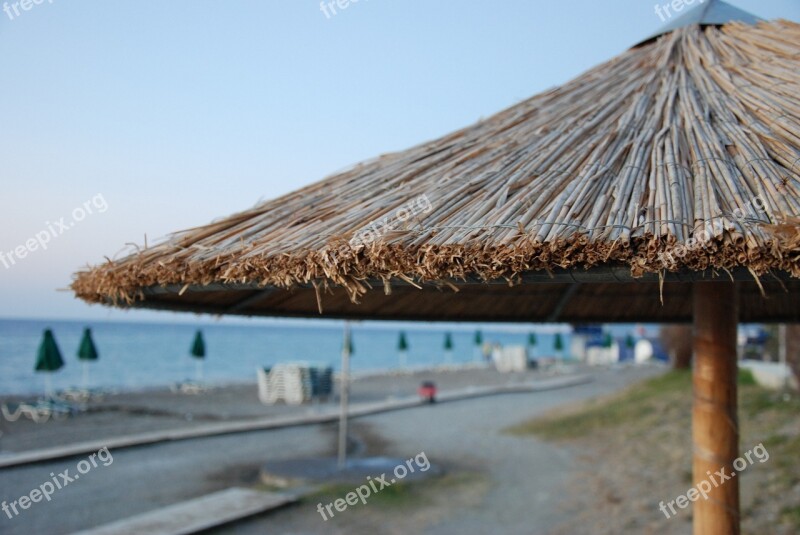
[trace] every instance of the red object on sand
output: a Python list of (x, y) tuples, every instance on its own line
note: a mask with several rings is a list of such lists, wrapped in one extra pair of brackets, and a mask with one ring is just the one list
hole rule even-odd
[(431, 381), (424, 381), (418, 389), (418, 393), (420, 397), (429, 402), (434, 403), (435, 401), (437, 390), (435, 383)]

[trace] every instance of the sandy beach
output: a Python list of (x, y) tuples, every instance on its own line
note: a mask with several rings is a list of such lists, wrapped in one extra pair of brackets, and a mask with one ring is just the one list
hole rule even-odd
[[(205, 423), (310, 414), (338, 407), (338, 397), (333, 397), (326, 402), (301, 405), (264, 405), (258, 400), (256, 382), (248, 382), (213, 387), (199, 395), (175, 392), (168, 388), (160, 388), (111, 394), (87, 403), (84, 411), (63, 420), (52, 420), (40, 425), (24, 417), (14, 422), (1, 418), (0, 454), (23, 451), (30, 448), (51, 447), (124, 434), (132, 434), (163, 430), (187, 429)], [(482, 364), (461, 366), (443, 366), (400, 372), (395, 371), (354, 374), (351, 381), (350, 400), (354, 404), (387, 400), (415, 395), (417, 387), (425, 380), (433, 380), (442, 392), (457, 390), (475, 386), (487, 386), (525, 383), (559, 375), (555, 372), (537, 372), (532, 370), (526, 373), (502, 374)], [(0, 399), (4, 403), (14, 403), (32, 397), (8, 396)]]
[[(444, 475), (407, 488), (324, 523), (314, 509), (316, 502), (333, 498), (341, 489), (324, 489), (299, 503), (219, 529), (221, 533), (371, 533), (380, 524), (382, 533), (486, 533), (501, 525), (503, 533), (546, 533), (565, 519), (562, 496), (574, 463), (571, 450), (508, 434), (507, 428), (550, 408), (616, 390), (640, 378), (660, 373), (661, 367), (579, 370), (591, 374), (592, 381), (583, 385), (542, 392), (497, 395), (401, 410), (354, 419), (351, 436), (359, 455), (385, 455), (407, 458), (424, 451), (432, 462), (444, 468)], [(335, 453), (335, 424), (323, 424), (226, 435), (113, 450), (114, 464), (91, 474), (91, 479), (66, 489), (44, 510), (32, 510), (8, 523), (9, 533), (29, 533), (31, 529), (52, 533), (66, 533), (147, 511), (236, 485), (260, 488), (258, 472), (264, 461)], [(263, 406), (258, 402), (254, 384), (220, 388), (198, 397), (162, 390), (114, 395), (95, 405), (93, 410), (69, 419), (37, 425), (20, 421), (5, 427), (4, 452), (172, 426), (191, 426), (210, 420), (241, 419), (318, 410), (314, 407)], [(458, 369), (420, 372), (406, 375), (373, 375), (353, 380), (353, 403), (412, 393), (421, 380), (433, 380), (445, 391), (472, 386), (546, 380), (553, 375), (537, 371), (510, 375), (487, 369)], [(79, 457), (10, 468), (2, 472), (3, 499), (12, 499), (36, 483), (41, 474), (71, 466)], [(537, 468), (520, 471), (521, 466)]]

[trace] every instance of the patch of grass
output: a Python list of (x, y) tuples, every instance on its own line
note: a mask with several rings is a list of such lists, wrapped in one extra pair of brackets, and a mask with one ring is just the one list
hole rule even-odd
[[(569, 440), (601, 455), (605, 466), (620, 464), (641, 466), (642, 471), (651, 470), (666, 458), (665, 454), (673, 454), (670, 483), (677, 488), (689, 486), (692, 480), (690, 468), (681, 469), (675, 462), (682, 463), (690, 458), (692, 384), (691, 371), (672, 371), (656, 378), (641, 382), (615, 395), (596, 399), (566, 409), (554, 411), (507, 430), (516, 435), (534, 434), (546, 440), (560, 441)], [(769, 459), (755, 469), (746, 483), (756, 490), (752, 502), (744, 506), (744, 518), (750, 525), (748, 531), (761, 533), (766, 522), (775, 522), (762, 511), (767, 505), (780, 511), (781, 526), (789, 527), (794, 532), (800, 533), (800, 507), (790, 499), (800, 481), (800, 428), (797, 424), (797, 416), (800, 412), (800, 396), (796, 392), (790, 395), (758, 386), (749, 370), (740, 370), (738, 376), (738, 395), (741, 453), (762, 442), (769, 453)]]
[(738, 368), (738, 374), (737, 381), (740, 386), (749, 386), (756, 385), (757, 383), (753, 374), (751, 370), (742, 368)]
[(784, 506), (780, 509), (780, 521), (782, 526), (790, 527), (792, 531), (800, 533), (800, 506), (786, 503), (793, 490), (800, 482), (800, 465), (796, 462), (800, 457), (800, 437), (794, 424), (800, 411), (800, 397), (796, 392), (787, 398), (780, 392), (763, 388), (757, 385), (744, 385), (739, 390), (739, 413), (742, 430), (742, 449), (747, 449), (758, 443), (762, 443), (771, 456), (764, 464), (759, 466), (760, 471), (768, 473), (763, 479), (752, 508), (753, 512), (766, 505), (784, 502)]
[[(599, 429), (625, 425), (651, 417), (658, 417), (665, 405), (674, 404), (686, 405), (688, 411), (691, 404), (692, 383), (691, 370), (674, 370), (660, 376), (635, 385), (618, 394), (585, 403), (575, 408), (555, 412), (511, 428), (509, 432), (516, 435), (535, 434), (547, 440), (560, 440), (584, 437)], [(750, 370), (739, 369), (737, 380), (740, 388), (740, 406), (748, 417), (768, 409), (777, 409), (784, 411), (800, 412), (800, 398), (787, 402), (783, 400), (780, 394), (766, 390), (758, 386)]]
[(517, 435), (534, 434), (549, 440), (558, 440), (576, 438), (586, 436), (597, 430), (617, 426), (622, 426), (632, 421), (637, 421), (647, 416), (657, 415), (661, 408), (664, 396), (691, 397), (691, 372), (683, 370), (669, 372), (631, 387), (617, 395), (583, 404), (566, 412), (553, 413), (523, 424), (509, 428), (509, 432)]
[(381, 490), (376, 494), (371, 495), (369, 499), (370, 503), (388, 506), (400, 506), (409, 504), (416, 499), (418, 493), (412, 488), (414, 484), (397, 483)]
[(796, 527), (800, 527), (800, 505), (795, 506), (791, 506), (782, 508), (780, 512), (781, 521), (787, 523)]
[(756, 386), (752, 387), (745, 387), (740, 389), (740, 408), (748, 417), (755, 416), (763, 412), (770, 411), (786, 414), (798, 414), (800, 411), (800, 397), (796, 394), (790, 395), (788, 399), (784, 399), (783, 394), (777, 391), (769, 390)]
[(687, 469), (682, 471), (682, 479), (683, 483), (687, 485), (691, 485), (693, 481), (693, 474), (691, 469)]
[[(371, 493), (367, 499), (369, 504), (376, 504), (384, 506), (399, 506), (411, 503), (416, 497), (416, 492), (413, 484), (408, 484), (400, 482), (386, 487), (382, 489), (377, 493)], [(354, 493), (356, 488), (360, 486), (355, 484), (332, 484), (322, 487), (318, 491), (307, 497), (308, 501), (315, 502), (331, 503), (338, 499), (344, 499), (348, 493)], [(375, 484), (379, 487), (379, 483)]]
[(790, 438), (784, 435), (777, 434), (773, 434), (763, 441), (764, 446), (769, 450), (775, 448), (780, 447), (787, 443)]
[(800, 435), (792, 436), (773, 435), (764, 442), (764, 446), (770, 454), (769, 463), (775, 463), (778, 481), (787, 488), (791, 488), (800, 482), (800, 472), (797, 467), (797, 459), (800, 459)]
[[(406, 482), (400, 481), (380, 489), (380, 483), (374, 483), (380, 490), (376, 493), (372, 492), (367, 499), (369, 504), (385, 507), (401, 507), (412, 506), (420, 502), (430, 501), (426, 496), (432, 492), (443, 494), (449, 489), (459, 486), (473, 484), (477, 481), (474, 475), (468, 474), (445, 474), (420, 481)], [(353, 492), (360, 486), (369, 483), (365, 480), (361, 483), (338, 483), (321, 486), (314, 492), (305, 497), (300, 501), (310, 503), (331, 503), (338, 499), (344, 499), (347, 494)], [(362, 505), (359, 500), (358, 505)]]
[(342, 497), (359, 485), (343, 483), (333, 483), (319, 486), (317, 490), (307, 496), (307, 499), (314, 501), (318, 501), (323, 498), (331, 498), (331, 502), (334, 498)]

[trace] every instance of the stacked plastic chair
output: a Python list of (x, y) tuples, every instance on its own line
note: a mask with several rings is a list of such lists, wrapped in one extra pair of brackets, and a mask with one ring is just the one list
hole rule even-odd
[(274, 404), (282, 401), (287, 404), (294, 405), (302, 404), (310, 401), (314, 398), (329, 398), (333, 390), (332, 370), (331, 366), (319, 366), (301, 362), (297, 363), (280, 363), (271, 368), (257, 369), (259, 401), (266, 404)]

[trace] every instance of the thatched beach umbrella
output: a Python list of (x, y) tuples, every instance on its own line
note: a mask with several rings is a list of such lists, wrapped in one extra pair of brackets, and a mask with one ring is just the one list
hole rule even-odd
[[(302, 189), (208, 225), (181, 232), (160, 243), (79, 273), (72, 287), (81, 299), (107, 305), (243, 315), (421, 320), (605, 323), (695, 321), (695, 362), (693, 426), (695, 483), (705, 480), (708, 471), (730, 470), (738, 448), (735, 381), (737, 321), (800, 321), (800, 75), (800, 25), (785, 21), (759, 22), (717, 1), (707, 2), (682, 24), (638, 45), (561, 86), (535, 96), (471, 126), (404, 151), (381, 156)], [(695, 503), (695, 533), (736, 533), (739, 525), (738, 486), (736, 477)]]

